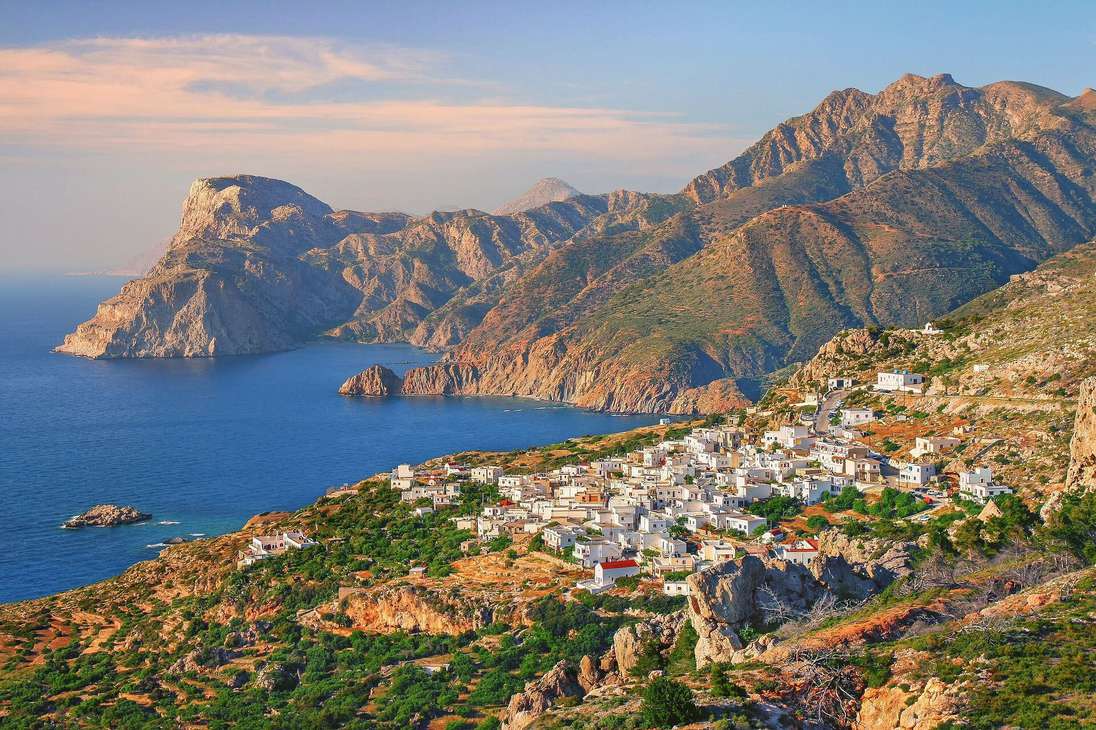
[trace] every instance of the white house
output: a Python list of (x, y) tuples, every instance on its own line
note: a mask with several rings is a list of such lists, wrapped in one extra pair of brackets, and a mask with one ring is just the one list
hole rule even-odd
[(689, 585), (687, 580), (664, 580), (663, 585), (663, 594), (670, 596), (688, 596), (690, 593)]
[(561, 552), (573, 546), (578, 536), (584, 534), (584, 531), (577, 528), (557, 525), (545, 528), (543, 532), (543, 541), (546, 547), (556, 551)]
[(837, 377), (828, 378), (828, 387), (830, 391), (851, 388), (855, 383), (855, 379), (847, 376), (841, 376)]
[(730, 513), (722, 513), (720, 522), (722, 528), (738, 532), (744, 535), (752, 535), (755, 529), (768, 523), (765, 519), (754, 515), (738, 512), (732, 512)]
[(985, 504), (997, 496), (1005, 494), (1011, 494), (1012, 490), (1006, 486), (993, 483), (991, 468), (985, 467), (980, 467), (971, 471), (959, 473), (959, 490), (962, 495), (980, 504)]
[(503, 468), (496, 466), (482, 466), (471, 469), (471, 478), (473, 481), (485, 484), (497, 484), (498, 480), (504, 473)]
[(611, 588), (618, 579), (637, 575), (641, 572), (638, 564), (633, 560), (620, 560), (618, 561), (605, 561), (597, 563), (594, 567), (594, 576), (592, 580), (585, 580), (578, 583), (576, 587), (593, 593), (597, 593)]
[(846, 408), (841, 410), (840, 415), (840, 420), (841, 426), (846, 428), (858, 426), (875, 420), (874, 412), (870, 409), (866, 408)]
[(618, 560), (616, 561), (603, 561), (596, 564), (594, 568), (595, 581), (601, 584), (613, 584), (617, 579), (634, 576), (640, 574), (640, 568), (635, 560)]
[(774, 551), (777, 558), (804, 566), (808, 566), (818, 553), (818, 541), (811, 539), (803, 539), (789, 545), (778, 545)]
[(924, 385), (924, 376), (907, 370), (896, 370), (892, 371), (878, 372), (877, 377), (876, 390), (888, 392), (903, 392), (918, 393), (922, 392)]
[(932, 464), (927, 464), (915, 462), (908, 462), (901, 467), (898, 476), (898, 483), (913, 486), (920, 486), (928, 483), (935, 474), (935, 466)]
[(252, 565), (256, 562), (285, 552), (291, 549), (303, 549), (319, 544), (300, 531), (288, 531), (269, 536), (254, 536), (241, 553), (238, 560), (238, 566)]
[(580, 539), (575, 541), (573, 550), (575, 558), (586, 568), (591, 568), (601, 562), (618, 560), (623, 553), (620, 545), (603, 538), (596, 537), (587, 539)]
[(915, 445), (910, 454), (915, 458), (932, 454), (939, 454), (955, 448), (961, 443), (960, 439), (951, 437), (919, 437), (915, 437)]

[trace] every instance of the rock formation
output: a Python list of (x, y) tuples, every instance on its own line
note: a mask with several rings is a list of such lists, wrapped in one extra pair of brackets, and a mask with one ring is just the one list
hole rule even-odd
[(819, 538), (819, 554), (808, 568), (781, 560), (763, 560), (754, 556), (719, 563), (688, 577), (690, 591), (687, 616), (699, 638), (694, 651), (698, 668), (713, 662), (738, 662), (750, 660), (770, 649), (775, 642), (768, 634), (747, 648), (737, 632), (743, 627), (779, 623), (805, 616), (822, 597), (864, 599), (879, 592), (895, 580), (911, 572), (911, 544), (849, 538), (836, 530), (826, 530)]
[(913, 544), (876, 539), (850, 538), (838, 529), (827, 529), (819, 535), (819, 552), (810, 567), (812, 575), (836, 595), (859, 599), (864, 599), (882, 590), (896, 580), (911, 574)]
[(448, 362), (409, 369), (402, 378), (381, 365), (374, 365), (346, 380), (339, 389), (340, 394), (355, 396), (421, 395), (472, 395), (477, 393), (477, 373), (475, 369), (456, 363)]
[(639, 663), (641, 657), (647, 651), (653, 650), (664, 655), (672, 649), (686, 620), (685, 614), (681, 612), (652, 618), (630, 626), (623, 627), (614, 634), (611, 651), (617, 672), (622, 679), (629, 679), (633, 670)]
[(890, 730), (928, 728), (962, 721), (962, 692), (960, 688), (946, 683), (935, 677), (922, 678), (921, 666), (930, 656), (922, 652), (906, 649), (896, 653), (893, 665), (894, 678), (884, 686), (866, 689), (861, 699), (860, 710), (852, 727), (856, 730)]
[(133, 523), (147, 520), (151, 518), (150, 514), (141, 512), (131, 506), (121, 506), (110, 504), (100, 504), (92, 507), (82, 514), (73, 517), (63, 523), (62, 527), (72, 529), (90, 526), (99, 527), (106, 527)]
[(1096, 491), (1096, 376), (1082, 382), (1077, 402), (1074, 429), (1070, 444), (1070, 462), (1066, 485), (1068, 490), (1083, 492)]
[(803, 566), (782, 561), (765, 562), (754, 556), (746, 556), (740, 559), (722, 562), (689, 576), (688, 617), (698, 636), (695, 652), (697, 667), (702, 668), (710, 663), (735, 661), (744, 644), (737, 633), (745, 625), (759, 625), (771, 622), (780, 614), (804, 614), (826, 591)]
[(379, 365), (374, 365), (346, 380), (339, 389), (339, 394), (355, 396), (385, 396), (399, 393), (402, 386), (402, 379), (389, 369)]
[(533, 724), (537, 718), (544, 714), (561, 697), (582, 697), (585, 693), (577, 678), (573, 669), (562, 659), (552, 669), (539, 679), (526, 684), (524, 691), (512, 696), (503, 715), (502, 730), (523, 730)]
[(551, 203), (564, 201), (581, 194), (578, 190), (559, 178), (549, 177), (538, 181), (528, 190), (520, 196), (498, 207), (492, 214), (497, 215), (509, 215), (523, 212), (543, 206)]
[(391, 633), (397, 631), (452, 635), (458, 635), (478, 629), (495, 621), (513, 618), (506, 607), (495, 605), (481, 600), (432, 589), (426, 586), (395, 584), (378, 589), (352, 593), (343, 600), (343, 610), (355, 629), (380, 633)]

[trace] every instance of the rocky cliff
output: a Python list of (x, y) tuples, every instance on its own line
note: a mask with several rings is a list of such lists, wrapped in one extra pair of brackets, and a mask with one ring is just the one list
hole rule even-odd
[(699, 637), (694, 651), (697, 667), (701, 669), (712, 663), (744, 661), (741, 651), (746, 647), (738, 632), (745, 626), (767, 624), (776, 619), (776, 614), (805, 613), (825, 593), (825, 588), (802, 566), (781, 561), (767, 563), (754, 556), (747, 556), (740, 559), (719, 563), (689, 576), (688, 618)]
[(690, 592), (686, 616), (699, 637), (693, 652), (699, 669), (711, 663), (738, 663), (770, 655), (783, 656), (785, 652), (771, 651), (780, 639), (769, 633), (748, 646), (740, 637), (741, 628), (772, 625), (805, 618), (824, 599), (832, 604), (839, 599), (865, 599), (881, 591), (897, 579), (909, 575), (912, 569), (912, 544), (871, 539), (848, 538), (837, 530), (825, 530), (820, 537), (818, 554), (809, 567), (778, 560), (765, 560), (752, 556), (720, 563), (688, 576)]
[(369, 632), (386, 633), (401, 631), (453, 636), (476, 630), (494, 621), (511, 618), (506, 610), (482, 600), (461, 597), (419, 586), (404, 584), (395, 584), (371, 591), (355, 592), (343, 598), (342, 609), (354, 628)]
[(1081, 385), (1078, 398), (1074, 429), (1070, 445), (1070, 462), (1066, 488), (1072, 491), (1087, 492), (1096, 491), (1096, 377), (1086, 379)]

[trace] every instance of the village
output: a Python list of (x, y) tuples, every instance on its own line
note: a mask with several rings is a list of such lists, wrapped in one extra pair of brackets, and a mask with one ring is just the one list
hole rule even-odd
[(995, 481), (990, 467), (976, 466), (945, 478), (937, 472), (933, 459), (960, 446), (959, 436), (919, 437), (908, 459), (898, 460), (879, 453), (862, 441), (860, 429), (877, 418), (871, 408), (841, 408), (841, 398), (856, 387), (881, 393), (921, 394), (925, 386), (925, 376), (901, 370), (878, 372), (875, 382), (858, 384), (848, 377), (830, 378), (826, 393), (814, 398), (815, 411), (772, 431), (752, 434), (737, 424), (694, 428), (685, 435), (638, 449), (626, 455), (572, 464), (541, 473), (507, 473), (502, 467), (452, 464), (424, 471), (403, 463), (391, 471), (390, 484), (420, 517), (460, 502), (463, 484), (474, 483), (497, 486), (499, 500), (483, 504), (477, 515), (451, 517), (457, 527), (477, 536), (461, 546), (468, 555), (488, 550), (487, 543), (521, 535), (532, 536), (534, 546), (593, 572), (573, 587), (596, 594), (611, 589), (618, 580), (640, 576), (660, 582), (665, 595), (688, 595), (687, 576), (712, 564), (749, 554), (809, 565), (818, 552), (818, 542), (809, 535), (786, 534), (766, 506), (777, 502), (805, 509), (841, 495), (876, 499), (887, 490), (911, 495), (917, 510), (903, 519), (927, 521), (934, 512), (960, 500), (982, 506), (986, 514), (996, 509), (993, 498), (1013, 491)]

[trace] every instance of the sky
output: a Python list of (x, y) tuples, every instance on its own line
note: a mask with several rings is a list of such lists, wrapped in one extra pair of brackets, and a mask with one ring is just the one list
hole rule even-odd
[(972, 87), (1004, 79), (1030, 81), (1074, 96), (1096, 83), (1096, 2), (924, 2), (625, 2), (310, 2), (40, 2), (0, 2), (0, 272), (101, 271), (119, 266), (160, 246), (177, 228), (181, 202), (193, 178), (248, 173), (287, 179), (338, 209), (411, 211), (473, 207), (489, 210), (522, 192), (540, 177), (559, 176), (586, 193), (626, 189), (665, 192), (680, 190), (693, 176), (724, 163), (783, 119), (806, 112), (833, 89), (855, 87), (874, 93), (907, 72), (929, 75), (945, 72)]

